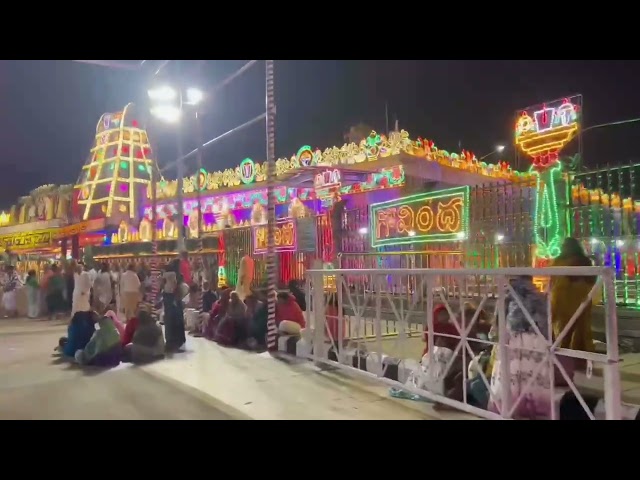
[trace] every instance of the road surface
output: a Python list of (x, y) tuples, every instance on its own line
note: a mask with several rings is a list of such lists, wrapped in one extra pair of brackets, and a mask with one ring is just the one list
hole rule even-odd
[(467, 419), (476, 417), (454, 412), (437, 412), (428, 404), (389, 398), (386, 387), (330, 369), (320, 369), (307, 360), (291, 359), (282, 362), (269, 356), (220, 347), (204, 339), (188, 338), (187, 352), (142, 368), (125, 364), (107, 371), (80, 368), (59, 361), (51, 355), (58, 339), (67, 329), (62, 322), (0, 319), (0, 419), (192, 419), (196, 420), (255, 419)]

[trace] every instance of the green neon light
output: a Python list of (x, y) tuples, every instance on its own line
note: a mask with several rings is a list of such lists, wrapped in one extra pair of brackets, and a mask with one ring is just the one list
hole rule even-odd
[[(313, 156), (313, 152), (310, 146), (308, 145), (303, 145), (298, 151), (296, 155), (296, 158), (300, 166), (310, 166), (314, 163)], [(302, 155), (305, 153), (309, 154), (308, 155), (308, 161), (302, 161)]]
[(536, 199), (534, 211), (534, 238), (537, 248), (536, 256), (545, 259), (555, 259), (560, 253), (560, 249), (562, 240), (555, 183), (556, 183), (556, 177), (561, 174), (562, 166), (559, 162), (557, 165), (550, 169), (538, 171), (532, 167), (530, 171), (537, 176), (536, 195)]
[[(432, 192), (418, 194), (370, 205), (370, 220), (371, 246), (375, 248), (383, 246), (452, 241), (460, 241), (468, 236), (469, 221), (468, 217), (469, 195), (469, 186), (463, 186)], [(393, 229), (399, 237), (385, 238), (377, 238), (378, 226), (378, 214), (380, 210), (393, 210), (405, 206), (411, 208), (412, 214), (410, 230), (401, 232), (397, 232), (397, 225), (400, 220), (396, 218), (392, 225), (387, 227), (390, 233)], [(459, 214), (459, 226), (452, 232), (443, 233), (438, 226), (438, 220), (442, 212), (438, 211), (431, 207), (432, 202), (448, 199), (454, 200), (456, 197), (462, 200), (461, 210), (451, 209)], [(413, 225), (417, 220), (420, 209), (426, 206), (430, 207), (432, 217), (428, 232), (420, 232), (418, 227)], [(413, 231), (415, 235), (409, 236), (409, 231)]]
[(240, 177), (241, 181), (245, 184), (249, 184), (254, 182), (256, 175), (256, 171), (254, 162), (250, 158), (246, 158), (239, 164), (240, 173)]

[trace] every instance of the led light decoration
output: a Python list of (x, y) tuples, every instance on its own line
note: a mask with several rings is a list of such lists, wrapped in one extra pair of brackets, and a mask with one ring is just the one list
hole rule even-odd
[(129, 103), (121, 112), (103, 115), (97, 125), (94, 144), (87, 162), (83, 167), (79, 180), (74, 188), (78, 191), (77, 202), (82, 220), (104, 216), (113, 224), (118, 224), (123, 217), (135, 219), (138, 209), (138, 202), (145, 192), (150, 190), (151, 169), (155, 167), (151, 155), (151, 149), (146, 131), (138, 126), (136, 118), (136, 107)]
[(557, 195), (557, 183), (562, 182), (562, 166), (558, 159), (559, 152), (572, 140), (579, 131), (581, 107), (581, 96), (574, 96), (527, 109), (521, 112), (515, 126), (515, 144), (521, 151), (532, 159), (532, 166), (529, 173), (537, 177), (534, 213), (534, 239), (536, 246), (536, 264), (541, 265), (558, 256), (564, 234), (560, 219), (559, 202)]
[[(297, 238), (295, 221), (291, 219), (284, 219), (276, 222), (274, 234), (275, 248), (277, 252), (293, 251), (297, 250)], [(267, 249), (267, 226), (261, 225), (254, 227), (254, 253), (264, 253)]]
[(439, 191), (419, 194), (370, 205), (370, 224), (371, 244), (374, 248), (391, 245), (435, 242), (442, 241), (457, 241), (468, 236), (468, 217), (469, 187), (465, 186)]
[(310, 146), (306, 145), (301, 147), (298, 151), (296, 155), (297, 162), (299, 166), (305, 167), (314, 166), (314, 157), (313, 152)]
[(556, 182), (561, 180), (562, 165), (558, 164), (554, 167), (545, 172), (539, 172), (532, 168), (532, 173), (537, 174), (537, 180), (534, 213), (534, 239), (537, 247), (536, 256), (543, 259), (552, 259), (557, 257), (560, 253), (560, 249), (562, 242), (562, 236), (556, 191)]
[(240, 178), (243, 184), (249, 184), (254, 182), (256, 178), (256, 172), (255, 163), (250, 158), (246, 158), (239, 164), (239, 170)]
[(522, 111), (515, 125), (515, 142), (522, 152), (531, 157), (535, 168), (542, 169), (553, 166), (558, 160), (558, 152), (573, 139), (579, 130), (579, 117), (580, 107), (577, 101), (580, 97), (573, 97), (554, 102)]
[[(280, 176), (299, 168), (322, 165), (331, 168), (338, 168), (361, 163), (375, 161), (402, 153), (417, 158), (496, 179), (509, 180), (521, 180), (530, 173), (512, 170), (508, 163), (500, 162), (495, 165), (479, 161), (472, 152), (464, 150), (459, 154), (439, 150), (432, 141), (423, 139), (411, 140), (408, 132), (403, 130), (399, 132), (392, 132), (389, 137), (373, 132), (358, 145), (354, 143), (346, 144), (341, 147), (326, 148), (325, 150), (313, 149), (307, 145), (300, 148), (297, 153), (289, 158), (276, 159), (276, 175)], [(242, 164), (242, 168), (238, 166), (221, 171), (207, 172), (206, 179), (206, 190), (211, 191), (223, 188), (232, 188), (247, 183), (266, 182), (266, 163), (252, 162), (254, 175), (249, 174), (251, 170), (243, 171), (250, 166), (246, 159)], [(176, 196), (177, 180), (166, 182), (159, 182), (156, 187), (156, 198), (160, 200)], [(184, 177), (183, 194), (196, 192), (199, 184), (196, 177)], [(558, 118), (564, 118), (568, 115), (561, 110)], [(151, 199), (151, 191), (147, 197)]]

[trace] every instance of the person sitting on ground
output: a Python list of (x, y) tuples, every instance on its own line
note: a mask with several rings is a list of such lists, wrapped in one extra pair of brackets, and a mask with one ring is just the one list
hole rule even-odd
[(209, 340), (214, 340), (216, 331), (220, 322), (225, 315), (230, 301), (230, 297), (232, 290), (231, 288), (226, 288), (221, 291), (220, 299), (215, 302), (212, 308), (207, 321), (202, 324), (202, 335)]
[(217, 294), (213, 291), (209, 282), (203, 282), (202, 311), (208, 313), (212, 310), (213, 305), (217, 300)]
[(538, 335), (515, 299), (510, 295), (505, 299), (507, 332), (509, 337), (506, 341), (508, 345), (510, 380), (502, 381), (500, 349), (495, 344), (492, 355), (495, 359), (492, 366), (491, 385), (491, 400), (487, 406), (490, 411), (499, 412), (501, 408), (502, 390), (506, 382), (511, 390), (512, 404), (520, 397), (530, 378), (537, 369), (536, 379), (527, 389), (526, 397), (520, 401), (514, 413), (515, 417), (536, 418), (544, 418), (549, 416), (552, 406), (550, 391), (550, 379), (548, 365), (543, 365), (537, 370), (539, 362), (546, 362), (543, 353), (547, 348), (549, 333), (547, 302), (545, 296), (534, 286), (532, 276), (521, 276), (511, 281), (510, 284), (542, 336)]
[(201, 302), (201, 296), (199, 287), (196, 283), (192, 283), (188, 288), (189, 292), (184, 302), (185, 306), (184, 311), (185, 329), (191, 334), (201, 331), (201, 324), (203, 320), (200, 310)]
[[(440, 338), (445, 338), (437, 334), (446, 334), (460, 336), (458, 331), (450, 320), (449, 312), (444, 304), (438, 304), (434, 306), (433, 312), (434, 334), (434, 344)], [(429, 348), (429, 342), (428, 323), (425, 323), (422, 339), (426, 344), (422, 355), (427, 355)]]
[[(473, 357), (464, 345), (460, 345), (461, 332), (466, 330), (476, 314), (477, 307), (470, 305), (463, 306), (464, 316), (460, 315), (455, 322), (451, 320), (445, 305), (437, 305), (434, 309), (434, 350), (431, 356), (427, 345), (421, 362), (423, 372), (421, 382), (424, 388), (454, 400), (463, 401), (463, 392), (464, 372), (467, 368), (469, 362)], [(477, 319), (469, 331), (467, 340), (470, 350), (475, 351), (481, 349), (486, 344), (472, 341), (473, 338), (486, 339), (486, 333), (489, 329), (486, 312), (482, 310), (477, 314)], [(428, 342), (428, 332), (424, 332), (422, 337)], [(439, 408), (446, 408), (441, 404), (435, 404)]]
[(78, 311), (73, 316), (67, 330), (67, 336), (60, 338), (58, 346), (55, 350), (59, 352), (65, 357), (73, 359), (75, 355), (76, 351), (84, 349), (91, 339), (95, 332), (95, 312), (89, 311)]
[(240, 298), (237, 292), (233, 291), (230, 295), (228, 307), (224, 316), (221, 320), (215, 332), (214, 341), (220, 345), (229, 346), (237, 346), (245, 342), (249, 334), (249, 320), (247, 314), (247, 307)]
[(247, 343), (247, 347), (252, 350), (262, 350), (266, 347), (268, 315), (268, 309), (267, 302), (265, 298), (260, 299), (257, 295), (254, 294), (256, 301), (252, 316), (250, 317), (249, 328)]
[(120, 322), (118, 315), (115, 313), (116, 307), (113, 302), (108, 308), (104, 315), (111, 318), (121, 338), (124, 336), (126, 328), (125, 325)]
[(78, 364), (103, 367), (112, 367), (117, 366), (120, 362), (122, 353), (121, 340), (113, 321), (110, 317), (100, 316), (98, 321), (99, 329), (97, 329), (91, 339), (84, 349), (80, 349), (75, 352), (75, 359)]
[(125, 327), (124, 333), (121, 336), (121, 344), (123, 347), (131, 343), (132, 343), (133, 337), (138, 326), (139, 322), (138, 318), (136, 314), (127, 321)]
[(165, 345), (164, 336), (161, 327), (157, 325), (147, 306), (141, 306), (136, 316), (137, 327), (132, 337), (132, 341), (124, 346), (123, 355), (123, 361), (139, 364), (149, 363), (159, 359), (164, 358), (165, 350)]
[(197, 284), (193, 283), (188, 286), (189, 291), (188, 296), (186, 303), (185, 308), (196, 309), (194, 310), (199, 310), (200, 306), (200, 290)]
[(296, 301), (303, 312), (306, 311), (306, 300), (304, 291), (300, 288), (298, 280), (293, 279), (288, 282), (288, 287), (291, 293), (295, 298)]
[(299, 335), (301, 331), (306, 325), (304, 315), (294, 296), (286, 292), (280, 292), (277, 296), (276, 310), (275, 314), (276, 320), (276, 325), (280, 333), (291, 335)]

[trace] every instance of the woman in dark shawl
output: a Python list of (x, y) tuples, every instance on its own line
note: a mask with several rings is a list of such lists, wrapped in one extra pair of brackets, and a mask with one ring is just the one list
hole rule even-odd
[(182, 288), (182, 279), (179, 270), (179, 260), (173, 260), (167, 267), (164, 277), (163, 298), (166, 347), (167, 352), (175, 352), (181, 349), (186, 342), (185, 328), (184, 323), (184, 314), (182, 302), (183, 295)]

